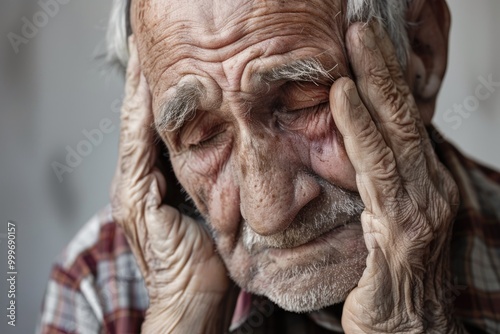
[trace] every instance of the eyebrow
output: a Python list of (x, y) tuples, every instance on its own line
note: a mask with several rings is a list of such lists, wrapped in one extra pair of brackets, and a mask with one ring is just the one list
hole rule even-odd
[(160, 110), (159, 116), (155, 121), (155, 126), (159, 132), (166, 132), (164, 131), (172, 132), (178, 130), (186, 122), (190, 121), (194, 116), (200, 104), (200, 99), (204, 94), (204, 90), (200, 83), (190, 83), (188, 84), (184, 84), (176, 88), (176, 92), (173, 98), (163, 105)]
[(317, 84), (325, 80), (334, 81), (334, 77), (329, 73), (339, 65), (337, 63), (332, 69), (327, 69), (322, 65), (320, 61), (315, 58), (307, 58), (292, 62), (292, 63), (281, 65), (264, 72), (257, 74), (264, 83), (272, 83), (278, 81), (298, 81), (309, 82)]
[[(200, 104), (200, 100), (203, 96), (205, 92), (203, 86), (199, 83), (190, 83), (177, 87), (174, 97), (164, 104), (160, 111), (159, 116), (155, 122), (155, 126), (159, 132), (173, 132), (178, 130), (187, 122), (194, 118), (197, 110)], [(310, 82), (318, 85), (324, 81), (334, 82), (334, 77), (329, 73), (336, 68), (338, 64), (330, 69), (326, 69), (317, 58), (306, 58), (286, 64), (255, 74), (260, 81), (268, 85), (280, 81), (293, 81)]]

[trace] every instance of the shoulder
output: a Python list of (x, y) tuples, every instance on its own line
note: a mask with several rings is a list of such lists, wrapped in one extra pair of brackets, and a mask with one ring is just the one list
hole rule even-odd
[(460, 192), (461, 204), (461, 211), (475, 220), (482, 219), (494, 220), (500, 222), (500, 208), (498, 204), (500, 201), (500, 172), (496, 171), (477, 162), (465, 156), (456, 148), (447, 142), (443, 142), (435, 148), (441, 161), (451, 173), (457, 184)]
[[(107, 277), (107, 273), (101, 268), (106, 264), (116, 263), (120, 270), (115, 274), (137, 277), (141, 277), (125, 236), (121, 228), (112, 220), (110, 207), (107, 206), (88, 221), (76, 235), (68, 244), (56, 261), (55, 265), (66, 271), (74, 274), (75, 279), (81, 278), (82, 275), (89, 274), (102, 279)], [(122, 265), (127, 263), (127, 267)], [(127, 272), (122, 271), (127, 268)]]
[(114, 332), (119, 328), (131, 333), (140, 328), (148, 302), (147, 292), (141, 275), (133, 255), (121, 228), (112, 220), (109, 205), (89, 220), (66, 247), (54, 263), (46, 290), (39, 327), (41, 332), (50, 327), (63, 332), (99, 332), (101, 327), (106, 327), (108, 332)]
[(454, 278), (454, 282), (447, 286), (446, 295), (454, 301), (455, 307), (455, 313), (469, 328), (479, 328), (488, 333), (496, 333), (500, 325), (500, 316), (497, 311), (500, 300), (500, 279), (498, 275), (500, 267), (500, 173), (466, 157), (449, 143), (444, 143), (438, 147), (441, 160), (451, 173), (456, 182), (460, 192), (460, 206), (454, 223), (451, 247), (451, 267)]

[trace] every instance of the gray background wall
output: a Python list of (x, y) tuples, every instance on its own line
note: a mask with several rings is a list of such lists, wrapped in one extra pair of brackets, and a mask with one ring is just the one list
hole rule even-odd
[[(9, 32), (20, 32), (23, 16), (30, 18), (41, 9), (37, 2), (3, 1), (0, 5), (0, 276), (6, 271), (6, 224), (9, 219), (17, 222), (18, 279), (17, 284), (17, 325), (15, 330), (6, 324), (5, 309), (7, 301), (5, 279), (0, 279), (0, 314), (0, 333), (28, 333), (33, 332), (51, 264), (54, 258), (88, 218), (108, 202), (108, 190), (117, 155), (119, 115), (116, 111), (117, 102), (121, 99), (123, 82), (119, 75), (103, 75), (99, 69), (100, 61), (93, 60), (102, 48), (110, 0), (70, 0), (68, 4), (61, 5), (57, 14), (25, 45), (20, 45), (19, 53), (15, 54), (7, 38)], [(500, 22), (497, 18), (500, 13), (500, 2), (493, 0), (472, 1), (464, 0), (453, 0), (450, 5), (454, 19), (451, 38), (450, 66), (441, 96), (435, 122), (449, 140), (453, 141), (469, 155), (500, 170), (500, 88), (476, 107), (471, 104), (480, 77), (487, 78), (490, 74), (496, 82), (500, 82)], [(84, 137), (82, 131), (96, 129), (104, 118), (109, 120), (114, 128), (72, 172), (63, 174), (63, 183), (59, 182), (51, 167), (53, 161), (64, 162), (68, 145), (74, 149)], [(460, 114), (454, 110), (454, 104), (467, 106), (474, 111)]]

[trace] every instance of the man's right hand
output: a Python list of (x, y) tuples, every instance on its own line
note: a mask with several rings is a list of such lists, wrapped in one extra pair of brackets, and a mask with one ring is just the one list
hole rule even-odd
[(224, 297), (229, 285), (229, 280), (225, 266), (215, 250), (214, 243), (204, 227), (191, 218), (182, 214), (175, 208), (163, 203), (168, 187), (163, 174), (157, 166), (159, 153), (156, 145), (150, 92), (145, 78), (141, 72), (137, 49), (133, 37), (129, 38), (130, 58), (127, 70), (125, 98), (121, 113), (121, 128), (119, 158), (111, 192), (113, 218), (123, 228), (145, 281), (150, 299), (150, 304), (142, 330), (146, 333), (204, 333), (215, 332)]

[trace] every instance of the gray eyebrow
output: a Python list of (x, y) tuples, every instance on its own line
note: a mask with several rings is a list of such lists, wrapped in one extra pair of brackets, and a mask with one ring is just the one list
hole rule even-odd
[(325, 79), (330, 80), (334, 80), (330, 72), (337, 67), (337, 65), (328, 70), (315, 58), (309, 58), (296, 61), (292, 63), (280, 66), (259, 74), (260, 80), (266, 83), (270, 83), (283, 80), (311, 82), (317, 84)]
[[(155, 125), (159, 133), (167, 131), (171, 132), (177, 130), (187, 122), (195, 117), (196, 111), (200, 104), (200, 99), (204, 94), (204, 90), (200, 83), (189, 83), (178, 87), (174, 97), (166, 103), (161, 109), (158, 117), (155, 121)], [(261, 81), (268, 84), (278, 81), (299, 81), (317, 83), (326, 80), (334, 80), (330, 73), (336, 66), (328, 71), (316, 58), (307, 58), (273, 68), (267, 71), (256, 74)]]
[(169, 131), (169, 132), (177, 130), (186, 122), (194, 118), (196, 111), (200, 104), (200, 99), (204, 94), (204, 90), (200, 83), (194, 84), (188, 83), (190, 84), (184, 84), (176, 89), (176, 92), (173, 98), (166, 102), (160, 111), (159, 116), (155, 121), (155, 126), (159, 132)]

